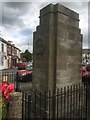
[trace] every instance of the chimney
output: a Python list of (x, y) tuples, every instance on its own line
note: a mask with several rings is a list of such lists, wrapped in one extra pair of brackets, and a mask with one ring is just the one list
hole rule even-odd
[(12, 44), (12, 46), (15, 46), (15, 44)]
[(9, 44), (13, 43), (11, 42), (13, 41), (8, 41)]

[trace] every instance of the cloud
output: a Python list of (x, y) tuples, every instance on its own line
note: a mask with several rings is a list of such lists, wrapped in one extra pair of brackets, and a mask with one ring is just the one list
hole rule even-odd
[(33, 52), (33, 42), (32, 35), (28, 35), (30, 36), (25, 36), (21, 38), (18, 38), (18, 40), (16, 44), (17, 47), (21, 48), (21, 51), (24, 52), (26, 50), (24, 49), (29, 49), (30, 52)]
[(30, 6), (26, 3), (2, 3), (2, 22), (3, 26), (7, 27), (12, 26), (18, 26), (19, 27), (24, 25), (23, 21), (20, 17), (25, 14), (28, 10), (28, 6)]
[[(61, 2), (73, 2), (73, 0), (13, 0), (13, 2), (48, 2), (52, 3), (53, 2), (58, 2), (56, 3)], [(88, 2), (88, 0), (75, 0), (75, 2)], [(12, 2), (12, 0), (3, 0), (3, 2)]]
[(24, 12), (24, 9), (22, 8), (28, 9), (30, 3), (31, 4), (30, 2), (29, 4), (26, 2), (14, 2), (16, 3), (10, 2), (5, 2), (7, 3), (3, 3), (10, 8), (17, 9), (18, 9)]
[(87, 38), (88, 28), (88, 5), (87, 0), (85, 1), (87, 2), (82, 2), (81, 0), (77, 0), (80, 2), (66, 2), (62, 2), (62, 0), (52, 1), (48, 0), (44, 0), (42, 3), (42, 0), (39, 0), (39, 2), (33, 1), (32, 0), (27, 2), (23, 1), (25, 0), (19, 2), (15, 2), (15, 0), (13, 0), (13, 2), (9, 0), (9, 2), (5, 2), (6, 1), (4, 0), (4, 2), (2, 2), (2, 4), (0, 4), (2, 6), (2, 10), (0, 7), (1, 18), (3, 19), (0, 19), (1, 25), (0, 23), (1, 36), (7, 40), (12, 40), (18, 48), (19, 47), (23, 52), (27, 47), (29, 43), (30, 50), (32, 51), (33, 47), (33, 33), (36, 29), (36, 25), (37, 26), (39, 25), (39, 21), (40, 9), (41, 9), (50, 3), (53, 2), (53, 4), (57, 4), (55, 3), (57, 2), (79, 13), (80, 25), (81, 32), (83, 35), (84, 41), (83, 39), (84, 46), (87, 46), (87, 42), (88, 36)]
[(21, 35), (27, 36), (31, 34), (32, 34), (32, 30), (31, 30), (27, 28), (23, 30), (21, 30), (20, 34), (21, 32)]
[(26, 22), (22, 19), (26, 14), (27, 16), (27, 11), (28, 11), (30, 7), (31, 9), (30, 5), (33, 3), (13, 3), (7, 2), (9, 3), (2, 3), (2, 24), (0, 24), (1, 25), (0, 28), (2, 32), (1, 36), (6, 40), (10, 40), (14, 42), (12, 43), (15, 43), (16, 47), (19, 47), (22, 51), (26, 48), (22, 48), (24, 47), (22, 46), (26, 47), (27, 43), (29, 43), (32, 47), (33, 42), (32, 41), (33, 30), (29, 26), (24, 23)]

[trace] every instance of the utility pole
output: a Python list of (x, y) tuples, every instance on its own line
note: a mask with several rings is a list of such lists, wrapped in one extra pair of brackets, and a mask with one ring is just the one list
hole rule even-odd
[(28, 52), (29, 50), (29, 42), (28, 44)]

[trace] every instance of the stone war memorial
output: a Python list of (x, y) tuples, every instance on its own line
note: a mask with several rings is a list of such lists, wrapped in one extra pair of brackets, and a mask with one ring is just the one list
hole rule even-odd
[(37, 26), (36, 30), (33, 34), (33, 49), (34, 57), (33, 55), (34, 60), (33, 73), (33, 86), (37, 91), (41, 91), (42, 92), (50, 90), (54, 92), (56, 91), (56, 89), (63, 87), (68, 85), (77, 84), (81, 82), (81, 68), (82, 40), (82, 36), (81, 31), (79, 27), (79, 14), (65, 7), (60, 4), (54, 4), (56, 5), (50, 4), (49, 5), (40, 10), (40, 21), (39, 26)]
[[(25, 92), (18, 89), (18, 86), (21, 84), (16, 83), (17, 89), (18, 92), (12, 93), (10, 96), (9, 110), (9, 114), (8, 115), (9, 119), (13, 119), (32, 120), (32, 119), (39, 120), (37, 119), (43, 120), (47, 120), (52, 118), (56, 120), (65, 120), (72, 120), (76, 119), (80, 120), (83, 119), (87, 120), (86, 119), (90, 120), (90, 90), (90, 86), (86, 85), (81, 82), (82, 80), (81, 68), (82, 58), (82, 36), (81, 31), (79, 28), (79, 14), (60, 4), (50, 4), (40, 10), (40, 21), (39, 26), (36, 27), (36, 30), (33, 34), (33, 76), (32, 87), (28, 90), (30, 91), (25, 91)], [(18, 105), (19, 109), (17, 107)]]
[[(47, 120), (52, 118), (56, 120), (64, 120), (71, 119), (73, 120), (74, 118), (79, 120), (84, 119), (82, 118), (87, 119), (88, 113), (89, 110), (90, 112), (90, 104), (89, 106), (90, 99), (90, 95), (87, 93), (90, 93), (90, 89), (87, 89), (87, 85), (81, 83), (82, 77), (81, 71), (82, 55), (82, 36), (81, 31), (79, 28), (79, 14), (60, 4), (50, 4), (40, 10), (40, 21), (39, 26), (36, 27), (36, 31), (33, 34), (33, 77), (32, 86), (29, 90), (31, 91), (26, 91), (19, 94), (20, 93), (11, 94), (11, 102), (9, 108), (9, 112), (13, 108), (12, 112), (9, 113), (9, 118), (19, 118), (25, 120), (29, 119), (42, 120)], [(19, 112), (17, 109), (17, 104), (19, 108)], [(14, 104), (15, 106), (12, 105)]]

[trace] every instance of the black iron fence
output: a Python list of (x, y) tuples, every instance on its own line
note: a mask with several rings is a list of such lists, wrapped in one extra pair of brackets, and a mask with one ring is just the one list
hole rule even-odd
[(16, 70), (1, 70), (0, 73), (0, 82), (5, 81), (7, 81), (7, 83), (13, 83), (15, 87), (15, 91), (19, 91), (17, 92), (22, 91), (26, 91), (30, 90), (32, 86), (32, 83), (31, 78), (32, 80), (31, 75), (22, 76), (22, 78), (19, 77), (21, 77), (18, 71)]
[(0, 74), (0, 82), (5, 81), (8, 83), (13, 83), (15, 86), (15, 91), (20, 91), (20, 85), (18, 79), (18, 72), (15, 70), (11, 71), (13, 70), (9, 71), (11, 70), (2, 71), (1, 69)]
[[(90, 100), (89, 97), (90, 95), (86, 93), (90, 93), (89, 90), (90, 92), (88, 85), (80, 84), (78, 85), (66, 86), (66, 87), (56, 90), (56, 93), (54, 94), (50, 91), (43, 93), (35, 91), (31, 91), (26, 93), (27, 92), (23, 92), (22, 108), (22, 117), (23, 119), (32, 118), (36, 119), (38, 118), (42, 119), (51, 118), (57, 118), (55, 119), (62, 118), (77, 118), (81, 119), (83, 118), (87, 118), (88, 111), (87, 108), (87, 101), (88, 101), (88, 105)], [(17, 76), (19, 76), (18, 75), (17, 71), (0, 71), (0, 80), (8, 80), (8, 82), (13, 83), (14, 83), (16, 92), (17, 91), (20, 91), (20, 88)], [(88, 100), (87, 100), (87, 96), (88, 96)]]
[(78, 85), (67, 86), (63, 88), (57, 90), (55, 94), (52, 93), (52, 91), (50, 91), (47, 93), (45, 92), (44, 94), (40, 92), (32, 91), (25, 93), (24, 91), (23, 96), (23, 102), (22, 116), (23, 120), (26, 119), (31, 118), (44, 120), (43, 119), (57, 118), (55, 119), (62, 118), (77, 118), (81, 119), (83, 118), (87, 118), (87, 97), (86, 99), (87, 93), (86, 85), (82, 84), (80, 84)]

